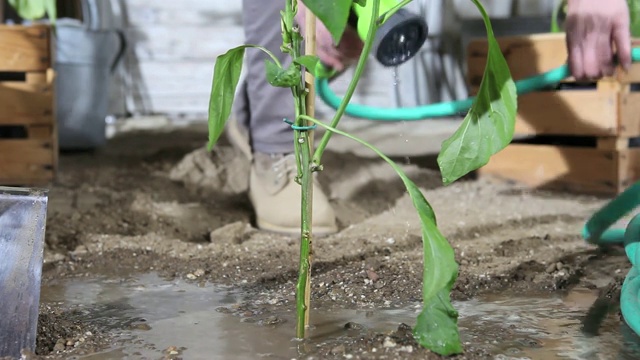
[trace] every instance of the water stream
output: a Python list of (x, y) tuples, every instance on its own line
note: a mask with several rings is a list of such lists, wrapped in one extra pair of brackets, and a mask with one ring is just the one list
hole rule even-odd
[[(152, 273), (123, 278), (77, 278), (60, 280), (42, 285), (42, 302), (46, 304), (62, 304), (66, 307), (78, 310), (78, 316), (85, 322), (99, 325), (116, 340), (110, 347), (101, 352), (79, 358), (88, 359), (161, 358), (165, 349), (174, 346), (185, 359), (293, 359), (298, 357), (301, 344), (292, 339), (294, 323), (293, 304), (270, 315), (278, 320), (273, 326), (243, 321), (241, 317), (215, 310), (221, 307), (230, 308), (247, 299), (247, 295), (232, 289), (206, 284), (192, 284), (179, 279), (167, 281)], [(499, 359), (640, 359), (640, 340), (624, 325), (616, 321), (611, 309), (594, 306), (598, 292), (579, 288), (562, 296), (510, 296), (506, 294), (487, 296), (469, 301), (453, 303), (460, 313), (460, 328), (462, 340), (487, 349)], [(413, 326), (417, 310), (417, 308), (388, 310), (354, 310), (330, 309), (314, 310), (311, 320), (313, 327), (310, 340), (304, 346), (305, 352), (314, 353), (314, 346), (325, 343), (339, 345), (353, 335), (353, 330), (346, 330), (344, 324), (351, 322), (382, 332), (394, 330), (403, 322)]]

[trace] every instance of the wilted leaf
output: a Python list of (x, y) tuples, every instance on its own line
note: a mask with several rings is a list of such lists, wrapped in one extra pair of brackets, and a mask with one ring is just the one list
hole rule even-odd
[(515, 119), (517, 111), (517, 98), (516, 87), (509, 70), (508, 65), (501, 51), (498, 43), (493, 33), (488, 15), (478, 0), (472, 0), (481, 12), (487, 29), (489, 49), (485, 71), (479, 91), (470, 110), (464, 120), (460, 128), (448, 139), (443, 142), (442, 149), (438, 157), (438, 161), (444, 183), (449, 184), (488, 163), (490, 157), (506, 147), (512, 141), (515, 125)]
[(224, 54), (217, 57), (215, 64), (212, 85), (212, 91), (210, 96), (208, 120), (209, 138), (208, 149), (210, 150), (214, 146), (224, 129), (227, 120), (231, 112), (237, 85), (242, 71), (244, 52), (248, 45), (244, 45), (231, 49)]
[(453, 248), (438, 229), (434, 211), (417, 186), (403, 171), (398, 165), (376, 148), (363, 140), (318, 121), (312, 121), (318, 125), (323, 127), (332, 132), (343, 135), (368, 147), (389, 163), (398, 174), (402, 180), (418, 213), (422, 228), (424, 265), (423, 270), (423, 296), (424, 308), (417, 320), (414, 335), (420, 344), (433, 352), (446, 356), (462, 352), (462, 348), (457, 325), (458, 314), (450, 302), (450, 292), (458, 276), (458, 266), (455, 260)]

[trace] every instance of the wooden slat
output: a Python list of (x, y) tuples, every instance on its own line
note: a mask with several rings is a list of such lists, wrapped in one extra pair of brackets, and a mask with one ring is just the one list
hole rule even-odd
[(480, 175), (490, 175), (520, 183), (533, 188), (543, 188), (565, 190), (577, 192), (600, 194), (616, 194), (619, 190), (619, 181), (618, 152), (601, 150), (593, 148), (561, 147), (557, 146), (518, 144), (512, 144), (492, 157), (488, 164), (479, 170)]
[[(563, 34), (534, 34), (536, 35), (524, 36), (500, 37), (498, 42), (508, 64), (513, 78), (518, 80), (548, 71), (562, 65), (566, 62), (567, 52)], [(485, 68), (488, 51), (488, 42), (484, 39), (475, 39), (469, 43), (467, 50), (468, 78), (471, 85), (479, 85)]]
[(27, 72), (26, 75), (26, 82), (30, 84), (45, 84), (49, 83), (48, 79), (48, 75), (47, 71), (43, 71), (39, 72)]
[(620, 136), (631, 137), (635, 137), (640, 136), (640, 93), (635, 92), (631, 93), (624, 93), (620, 94), (619, 103), (620, 101), (620, 130), (619, 132)]
[(10, 167), (3, 167), (2, 163), (0, 163), (0, 185), (9, 186), (25, 186), (42, 185), (50, 183), (54, 179), (55, 171), (41, 166), (36, 166), (24, 164), (16, 164)]
[(54, 120), (52, 116), (26, 116), (4, 117), (0, 116), (0, 125), (26, 125), (24, 126), (33, 125), (51, 125)]
[(630, 139), (625, 137), (604, 137), (597, 139), (596, 147), (601, 150), (625, 150), (629, 148)]
[[(507, 62), (514, 80), (518, 80), (545, 72), (566, 64), (568, 55), (564, 33), (555, 34), (535, 34), (523, 36), (500, 37), (498, 42)], [(480, 84), (486, 63), (488, 51), (488, 42), (484, 39), (473, 39), (467, 47), (467, 77), (469, 85), (475, 87)], [(613, 78), (622, 83), (640, 82), (640, 64), (634, 63), (627, 74), (619, 68)], [(632, 43), (636, 45), (640, 44), (640, 39), (633, 39)]]
[(22, 186), (46, 184), (54, 179), (55, 173), (57, 166), (56, 161), (56, 155), (52, 148), (52, 140), (44, 140), (18, 139), (14, 140), (0, 139), (0, 185), (11, 185)]
[(585, 91), (576, 90), (574, 91), (540, 92), (526, 94), (519, 97), (518, 104), (518, 112), (515, 130), (517, 134), (544, 134), (601, 136), (618, 134), (618, 103), (616, 94), (609, 92)]
[(51, 141), (54, 135), (53, 131), (53, 127), (50, 125), (34, 125), (30, 126), (27, 126), (28, 139), (33, 139), (46, 140)]
[(640, 148), (634, 148), (621, 152), (618, 158), (618, 178), (620, 179), (618, 192), (622, 192), (628, 187), (640, 180)]
[(51, 66), (50, 31), (48, 26), (42, 25), (25, 26), (17, 25), (0, 25), (0, 71), (44, 71)]
[(52, 147), (52, 142), (50, 139), (46, 140), (30, 139), (0, 139), (0, 173), (2, 173), (2, 168), (7, 165), (18, 164), (45, 165), (52, 165), (53, 154)]
[[(0, 123), (5, 124), (16, 122), (15, 118), (19, 118), (50, 119), (53, 114), (54, 105), (53, 92), (53, 86), (50, 84), (31, 84), (19, 82), (0, 82), (0, 119)], [(30, 120), (29, 123), (34, 123)]]

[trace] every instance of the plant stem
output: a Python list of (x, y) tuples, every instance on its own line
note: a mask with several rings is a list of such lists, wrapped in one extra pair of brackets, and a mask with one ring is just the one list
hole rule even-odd
[[(313, 184), (311, 160), (312, 145), (310, 132), (294, 130), (294, 144), (296, 151), (296, 161), (298, 169), (298, 180), (301, 185), (301, 232), (300, 253), (299, 274), (296, 289), (296, 337), (301, 339), (305, 337), (306, 329), (308, 325), (310, 304), (310, 277), (312, 241), (312, 198)], [(306, 93), (306, 80), (301, 77), (299, 86), (294, 86), (292, 89), (295, 100), (296, 110), (295, 126), (305, 126), (306, 122), (300, 118), (306, 115), (310, 95)], [(301, 37), (292, 35), (291, 54), (294, 60), (300, 56)], [(315, 46), (315, 30), (311, 34), (306, 32), (307, 39), (305, 47)], [(295, 16), (295, 12), (291, 10), (287, 14), (292, 21)], [(297, 4), (297, 0), (291, 0), (291, 4)], [(306, 30), (310, 28), (307, 20)], [(308, 45), (310, 35), (313, 38)], [(308, 10), (305, 16), (309, 19)], [(294, 66), (301, 67), (294, 62)]]
[[(310, 307), (310, 280), (312, 236), (311, 228), (312, 212), (312, 189), (311, 154), (309, 146), (303, 143), (301, 147), (302, 179), (302, 194), (301, 209), (302, 213), (301, 230), (300, 257), (299, 272), (296, 295), (297, 313), (296, 337), (301, 339), (305, 337), (306, 328), (308, 324), (308, 315)], [(308, 132), (303, 132), (298, 139), (305, 140), (309, 138)]]
[[(373, 13), (369, 24), (367, 37), (364, 43), (364, 46), (354, 73), (354, 75), (350, 82), (345, 95), (331, 122), (331, 128), (336, 128), (349, 103), (364, 69), (367, 60), (372, 47), (375, 33), (379, 25), (378, 24), (379, 8), (380, 0), (373, 0)], [(322, 156), (327, 145), (333, 133), (331, 131), (327, 131), (323, 136), (317, 148), (313, 157), (314, 164), (320, 165)]]

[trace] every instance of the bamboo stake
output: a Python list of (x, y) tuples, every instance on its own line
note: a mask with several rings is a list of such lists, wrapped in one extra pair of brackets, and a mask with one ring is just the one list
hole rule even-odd
[[(316, 55), (316, 17), (307, 7), (305, 13), (305, 55)], [(315, 117), (315, 97), (314, 76), (309, 71), (305, 71), (305, 76), (306, 88), (308, 91), (306, 98), (306, 116)], [(309, 326), (310, 301), (311, 287), (311, 268), (313, 253), (312, 240), (312, 236), (310, 236), (310, 241), (309, 270), (306, 283), (305, 300), (305, 305), (306, 309), (305, 316), (305, 328)], [(313, 154), (314, 132), (309, 130), (308, 144), (311, 154)], [(308, 122), (308, 126), (312, 126), (312, 122)], [(312, 198), (308, 201), (313, 201)]]

